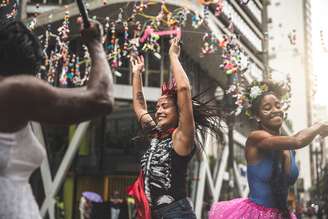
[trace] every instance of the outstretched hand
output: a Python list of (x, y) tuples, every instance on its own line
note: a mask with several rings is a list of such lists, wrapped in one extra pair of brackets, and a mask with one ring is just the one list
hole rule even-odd
[(176, 55), (178, 58), (180, 54), (180, 49), (181, 51), (179, 43), (180, 39), (176, 37), (177, 38), (172, 39), (171, 41), (171, 45), (169, 51), (169, 55)]
[(142, 56), (131, 56), (130, 61), (130, 62), (132, 66), (132, 72), (135, 73), (141, 73), (145, 70), (144, 67), (144, 57)]
[(328, 136), (328, 122), (326, 121), (322, 122), (321, 121), (321, 125), (319, 133), (322, 138), (323, 136), (323, 138)]

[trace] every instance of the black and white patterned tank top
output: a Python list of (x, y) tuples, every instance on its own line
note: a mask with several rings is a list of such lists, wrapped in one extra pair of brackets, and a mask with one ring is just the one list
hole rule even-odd
[(150, 146), (146, 152), (142, 157), (141, 161), (141, 165), (144, 175), (145, 193), (151, 207), (154, 208), (161, 207), (186, 197), (186, 173), (188, 164), (195, 150), (190, 155), (184, 156), (178, 155), (173, 148), (172, 137), (162, 139), (152, 138)]

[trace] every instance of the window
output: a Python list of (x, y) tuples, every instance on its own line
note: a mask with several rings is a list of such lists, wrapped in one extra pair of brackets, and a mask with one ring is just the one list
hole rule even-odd
[(264, 74), (263, 70), (258, 67), (255, 63), (250, 60), (249, 70), (250, 74), (250, 76), (254, 79), (258, 81), (262, 81), (263, 80), (263, 76)]
[(105, 147), (108, 152), (118, 152), (122, 153), (122, 151), (128, 151), (133, 149), (133, 144), (132, 139), (136, 136), (138, 127), (137, 121), (135, 118), (134, 114), (130, 111), (125, 110), (125, 112), (119, 112), (115, 113), (108, 117), (106, 122), (105, 129), (105, 134), (104, 138), (105, 142)]
[(146, 58), (146, 79), (147, 77), (146, 84), (144, 85), (151, 87), (160, 87), (161, 81), (161, 59), (159, 59), (152, 54), (148, 54)]
[(248, 25), (243, 19), (235, 10), (230, 3), (226, 2), (225, 6), (224, 7), (223, 12), (227, 17), (231, 17), (232, 21), (232, 22), (241, 32), (252, 44), (258, 51), (262, 51), (262, 42), (261, 40)]
[(130, 68), (129, 60), (127, 58), (123, 58), (122, 61), (122, 65), (118, 70), (114, 70), (113, 75), (114, 73), (114, 79), (117, 84), (124, 84), (128, 85), (132, 83), (131, 79)]
[(247, 5), (247, 7), (253, 14), (256, 19), (261, 23), (262, 23), (262, 13), (260, 9), (258, 7), (253, 1), (249, 1)]

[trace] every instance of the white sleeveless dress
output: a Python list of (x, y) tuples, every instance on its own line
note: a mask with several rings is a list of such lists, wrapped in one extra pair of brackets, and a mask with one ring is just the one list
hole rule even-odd
[(14, 133), (0, 133), (0, 219), (41, 219), (40, 213), (29, 183), (29, 178), (33, 171), (39, 167), (46, 155), (46, 152), (44, 148), (39, 142), (33, 133), (29, 123), (26, 127)]

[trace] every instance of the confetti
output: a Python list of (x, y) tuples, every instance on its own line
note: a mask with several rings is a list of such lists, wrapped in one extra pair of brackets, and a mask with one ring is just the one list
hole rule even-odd
[(288, 34), (288, 38), (291, 45), (296, 45), (296, 30), (294, 29)]
[(328, 49), (325, 42), (325, 39), (323, 31), (321, 29), (320, 34), (320, 36), (321, 46), (324, 52), (327, 53), (328, 53)]

